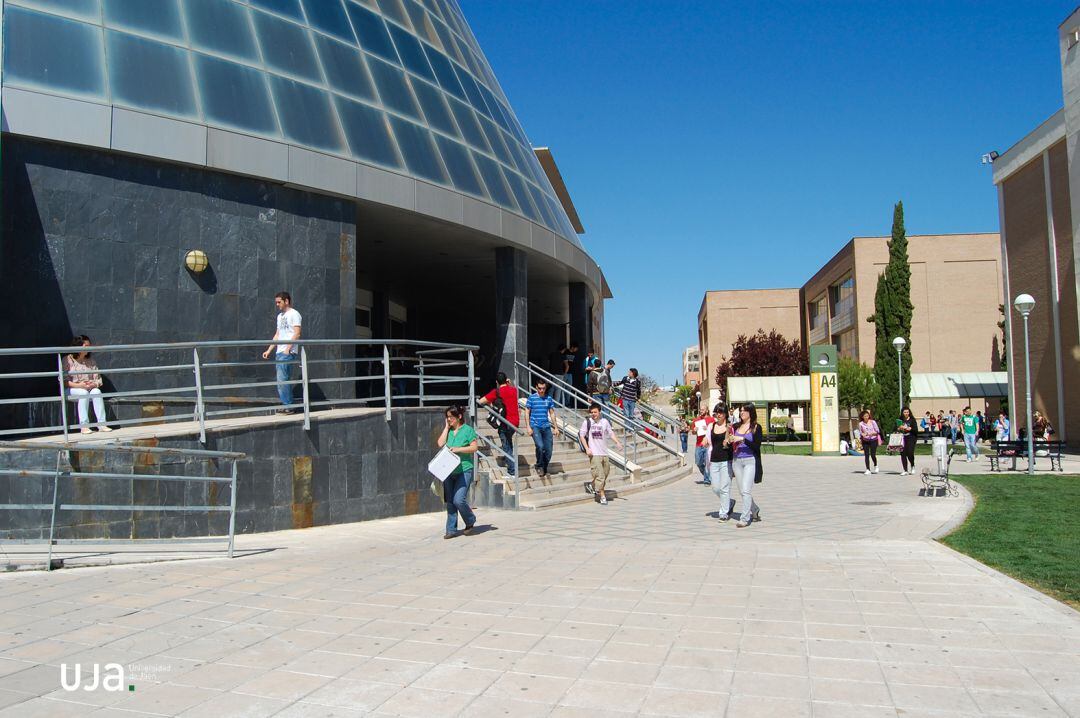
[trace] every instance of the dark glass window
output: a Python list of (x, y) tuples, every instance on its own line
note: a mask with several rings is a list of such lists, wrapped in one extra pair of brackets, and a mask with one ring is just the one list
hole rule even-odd
[(515, 163), (513, 157), (503, 141), (502, 136), (498, 128), (489, 120), (485, 117), (481, 115), (479, 120), (494, 154), (504, 163), (510, 167), (514, 167)]
[(500, 167), (495, 161), (478, 153), (473, 153), (473, 157), (487, 187), (491, 198), (498, 204), (513, 211), (518, 211), (518, 207), (513, 199)]
[(248, 17), (249, 9), (228, 0), (186, 0), (184, 6), (191, 40), (194, 47), (210, 50), (254, 62), (258, 62), (258, 55), (255, 41)]
[(396, 168), (401, 166), (394, 148), (394, 140), (390, 131), (385, 113), (371, 107), (337, 96), (335, 102), (353, 157)]
[(398, 0), (378, 0), (378, 4), (384, 16), (388, 17), (406, 27), (408, 27), (409, 23), (403, 10)]
[(511, 171), (506, 171), (504, 175), (519, 205), (526, 216), (539, 224), (541, 219), (528, 191), (525, 183), (518, 175)]
[(275, 104), (285, 137), (300, 145), (318, 148), (333, 152), (339, 152), (345, 149), (335, 118), (328, 93), (320, 89), (276, 75), (270, 75), (270, 82), (275, 100)]
[(395, 135), (409, 171), (416, 176), (440, 183), (446, 183), (446, 178), (438, 157), (437, 151), (429, 131), (413, 123), (396, 118), (391, 118)]
[(322, 82), (309, 31), (293, 23), (282, 20), (263, 12), (253, 12), (254, 20), (265, 64), (270, 68), (280, 72), (298, 76), (313, 82)]
[(486, 152), (491, 151), (488, 143), (472, 110), (467, 105), (448, 97), (449, 105), (456, 119), (463, 137), (474, 147)]
[(346, 6), (361, 47), (379, 56), (397, 63), (398, 58), (395, 52), (384, 22), (379, 16), (367, 10), (352, 2), (348, 2)]
[(374, 87), (361, 53), (354, 47), (337, 42), (327, 37), (316, 35), (315, 39), (318, 51), (329, 86), (333, 89), (369, 100), (376, 100)]
[(205, 55), (196, 55), (196, 70), (204, 114), (208, 123), (224, 125), (265, 134), (277, 135), (278, 131), (268, 93), (264, 74), (248, 67)]
[(97, 27), (8, 5), (4, 12), (4, 81), (63, 90), (73, 93), (101, 97), (105, 96), (105, 74), (103, 64), (102, 29)]
[(98, 0), (29, 0), (34, 4), (46, 9), (54, 10), (94, 22), (100, 22), (101, 13)]
[(403, 71), (393, 66), (373, 58), (369, 58), (369, 65), (384, 106), (418, 120), (422, 118), (418, 106), (408, 85)]
[(303, 21), (303, 15), (300, 7), (299, 0), (249, 0), (249, 3), (253, 6), (265, 9), (291, 18), (298, 21)]
[(436, 49), (425, 45), (424, 49), (440, 85), (446, 91), (454, 95), (460, 99), (465, 100), (466, 96), (456, 75), (450, 60)]
[(173, 46), (147, 40), (128, 34), (110, 30), (106, 34), (108, 49), (110, 82), (114, 101), (139, 108), (165, 111), (176, 115), (192, 117), (197, 114), (193, 82), (187, 52)]
[(104, 0), (104, 18), (107, 25), (113, 27), (123, 27), (163, 36), (176, 40), (183, 41), (183, 30), (177, 0)]
[(350, 43), (355, 43), (356, 40), (341, 0), (302, 0), (309, 24), (315, 28)]
[(486, 195), (470, 159), (469, 154), (464, 146), (440, 135), (436, 135), (435, 139), (441, 151), (444, 162), (449, 173), (453, 184), (458, 190), (483, 197)]
[(412, 79), (412, 85), (413, 89), (430, 126), (455, 137), (460, 136), (441, 93), (438, 89), (418, 79)]
[(455, 66), (455, 72), (465, 92), (469, 102), (475, 109), (485, 114), (489, 112), (484, 101), (477, 84), (467, 71)]
[(417, 75), (418, 75), (435, 83), (436, 79), (418, 40), (409, 33), (394, 25), (390, 25), (389, 29), (404, 67)]

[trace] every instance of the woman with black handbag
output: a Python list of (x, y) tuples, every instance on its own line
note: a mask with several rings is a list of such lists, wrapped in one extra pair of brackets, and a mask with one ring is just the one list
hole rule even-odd
[(902, 410), (898, 430), (903, 436), (903, 442), (901, 450), (902, 471), (901, 476), (915, 473), (915, 449), (919, 432), (918, 423), (915, 419), (909, 407), (904, 406)]
[(744, 404), (739, 411), (740, 424), (732, 427), (725, 440), (733, 449), (733, 472), (742, 496), (742, 512), (736, 528), (745, 528), (755, 520), (761, 521), (759, 508), (752, 498), (752, 488), (754, 483), (761, 483), (763, 474), (761, 460), (762, 429), (757, 421), (756, 408), (753, 404)]

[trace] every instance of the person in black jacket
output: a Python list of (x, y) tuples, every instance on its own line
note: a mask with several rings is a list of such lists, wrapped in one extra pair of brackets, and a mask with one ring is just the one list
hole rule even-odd
[(919, 430), (918, 423), (915, 419), (909, 407), (902, 408), (898, 430), (903, 436), (903, 442), (901, 452), (902, 469), (901, 476), (915, 473), (915, 448), (918, 438)]
[(761, 521), (759, 508), (752, 498), (752, 486), (762, 481), (761, 448), (763, 437), (761, 426), (757, 423), (756, 408), (753, 404), (744, 404), (739, 411), (739, 423), (731, 428), (725, 441), (732, 447), (733, 461), (733, 474), (741, 492), (742, 500), (740, 519), (736, 525), (740, 529), (749, 526), (753, 520)]

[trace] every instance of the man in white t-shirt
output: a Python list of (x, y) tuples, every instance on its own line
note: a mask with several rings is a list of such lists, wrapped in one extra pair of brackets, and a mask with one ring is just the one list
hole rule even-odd
[[(280, 415), (293, 413), (291, 406), (293, 399), (293, 385), (286, 383), (291, 380), (291, 370), (299, 355), (299, 347), (295, 344), (271, 344), (262, 355), (265, 360), (273, 352), (275, 357), (277, 373), (276, 377), (278, 393), (282, 407), (277, 410)], [(280, 341), (299, 340), (301, 336), (301, 314), (291, 306), (291, 295), (285, 291), (275, 294), (275, 304), (279, 312), (276, 321), (276, 331), (271, 341)]]
[(592, 477), (592, 482), (586, 482), (586, 491), (593, 494), (599, 493), (599, 504), (607, 505), (605, 489), (610, 467), (607, 442), (610, 438), (621, 451), (623, 446), (616, 437), (608, 420), (602, 417), (601, 405), (594, 403), (589, 408), (589, 417), (582, 423), (578, 436), (580, 444), (589, 458)]

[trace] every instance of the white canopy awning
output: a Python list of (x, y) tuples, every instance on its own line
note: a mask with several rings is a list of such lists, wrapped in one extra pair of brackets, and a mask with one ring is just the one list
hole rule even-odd
[(916, 373), (912, 375), (911, 390), (910, 395), (912, 399), (985, 398), (999, 398), (1008, 396), (1008, 372), (947, 372), (945, 373)]
[[(916, 373), (912, 375), (910, 399), (985, 398), (999, 398), (1007, 396), (1008, 382), (1007, 372), (948, 372), (944, 373)], [(810, 376), (776, 376), (772, 377), (728, 377), (728, 402), (734, 404), (748, 402), (793, 403), (810, 401)]]
[(728, 402), (734, 404), (750, 402), (790, 403), (805, 402), (810, 401), (810, 376), (775, 376), (773, 377), (728, 377)]

